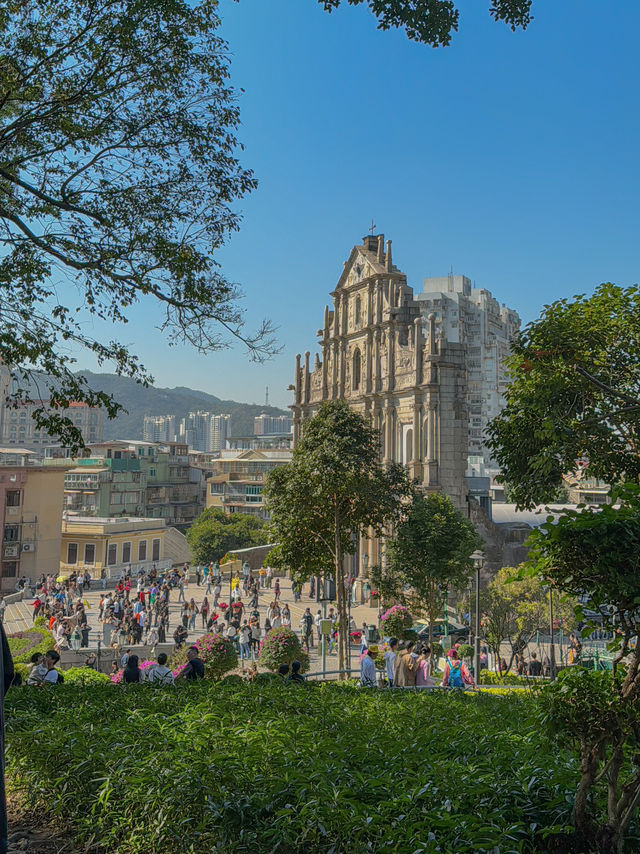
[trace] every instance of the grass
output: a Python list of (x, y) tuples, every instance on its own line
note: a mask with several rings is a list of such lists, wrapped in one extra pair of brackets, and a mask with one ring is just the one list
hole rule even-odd
[(160, 689), (144, 686), (61, 686), (43, 690), (23, 688), (12, 690), (7, 697), (7, 759), (10, 782), (37, 808), (46, 809), (69, 821), (84, 844), (115, 854), (221, 854), (379, 852), (383, 854), (464, 854), (474, 852), (542, 852), (540, 828), (567, 824), (577, 772), (574, 756), (551, 748), (537, 726), (534, 698), (519, 691), (508, 696), (375, 692), (334, 684), (301, 686), (209, 684)]

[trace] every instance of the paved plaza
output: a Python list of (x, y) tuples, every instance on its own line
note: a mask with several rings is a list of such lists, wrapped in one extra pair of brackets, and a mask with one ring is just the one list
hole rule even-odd
[[(280, 577), (280, 606), (288, 604), (291, 614), (291, 628), (300, 635), (300, 622), (305, 609), (309, 607), (314, 617), (322, 605), (309, 595), (309, 584), (305, 583), (300, 601), (294, 601), (291, 579)], [(103, 636), (102, 625), (99, 619), (99, 602), (103, 591), (99, 582), (93, 582), (91, 589), (84, 592), (83, 597), (86, 603), (86, 612), (90, 627), (89, 650), (96, 651), (100, 642), (105, 662), (109, 662), (114, 655), (102, 645)], [(5, 629), (8, 634), (27, 630), (32, 624), (33, 609), (31, 597), (27, 596), (24, 600), (8, 605), (4, 621)], [(171, 591), (169, 607), (170, 617), (167, 640), (172, 642), (157, 647), (166, 651), (173, 649), (172, 634), (181, 619), (182, 600), (178, 601), (179, 592), (176, 588)], [(378, 609), (367, 605), (351, 605), (351, 616), (359, 630), (364, 623), (377, 626)], [(193, 578), (185, 587), (184, 597), (188, 603), (193, 597), (199, 609), (206, 594), (206, 586), (203, 582), (199, 586)], [(260, 623), (263, 628), (268, 607), (274, 600), (273, 589), (260, 589), (259, 601)], [(317, 632), (313, 633), (315, 647), (310, 651), (311, 672), (322, 672), (322, 657), (317, 645)], [(196, 619), (196, 629), (189, 632), (187, 643), (194, 642), (205, 633), (199, 613)], [(83, 649), (76, 653), (71, 651), (63, 653), (63, 664), (70, 664), (77, 658), (81, 661), (88, 650)], [(220, 601), (230, 602), (229, 576), (223, 579)], [(337, 654), (326, 654), (326, 671), (337, 670)], [(359, 646), (352, 646), (352, 669), (359, 672)], [(149, 654), (149, 648), (142, 645), (131, 649)], [(243, 596), (243, 604), (247, 605), (248, 597)], [(210, 593), (207, 598), (212, 602), (213, 597)], [(135, 587), (131, 595), (135, 597)], [(327, 603), (327, 612), (331, 603)]]

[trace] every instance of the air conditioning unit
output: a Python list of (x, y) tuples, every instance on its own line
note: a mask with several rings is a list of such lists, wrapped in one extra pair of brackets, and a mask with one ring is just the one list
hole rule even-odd
[(22, 547), (22, 551), (25, 552), (34, 551), (34, 544), (30, 543), (23, 543)]

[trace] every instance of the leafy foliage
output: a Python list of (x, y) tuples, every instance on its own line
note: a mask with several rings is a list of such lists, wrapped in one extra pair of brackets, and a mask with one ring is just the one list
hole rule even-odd
[(95, 670), (89, 667), (72, 667), (64, 672), (64, 684), (77, 685), (87, 687), (91, 687), (96, 685), (107, 684), (111, 681), (109, 675)]
[[(511, 567), (502, 567), (491, 579), (481, 598), (482, 624), (485, 638), (497, 661), (500, 661), (502, 642), (508, 642), (511, 649), (511, 656), (506, 670), (511, 668), (515, 655), (523, 652), (538, 630), (547, 628), (549, 621), (549, 592), (540, 577), (527, 575), (523, 570)], [(576, 597), (560, 597), (554, 592), (554, 613), (557, 618), (562, 619), (564, 627), (569, 630), (575, 627)]]
[[(198, 639), (193, 645), (199, 649), (199, 656), (205, 665), (205, 677), (211, 680), (220, 680), (230, 671), (235, 669), (238, 665), (238, 657), (233, 641), (215, 633), (207, 633)], [(186, 654), (187, 648), (183, 648), (176, 652), (172, 659), (172, 664), (175, 676), (187, 662)]]
[(599, 286), (592, 296), (576, 296), (573, 301), (560, 300), (545, 308), (539, 319), (526, 326), (516, 338), (509, 363), (510, 381), (506, 395), (506, 406), (489, 427), (489, 445), (509, 485), (512, 498), (521, 508), (552, 500), (555, 490), (561, 485), (563, 473), (574, 471), (578, 461), (587, 463), (586, 473), (613, 484), (621, 480), (636, 480), (640, 474), (638, 431), (640, 427), (640, 291), (637, 287), (623, 288), (607, 283)]
[(54, 639), (45, 624), (43, 618), (37, 618), (32, 627), (26, 631), (15, 633), (8, 638), (11, 647), (12, 640), (17, 640), (21, 642), (20, 649), (11, 649), (14, 663), (28, 663), (33, 655), (37, 653), (43, 654), (54, 648)]
[(79, 432), (65, 413), (71, 402), (83, 400), (116, 415), (120, 407), (109, 395), (91, 390), (82, 377), (72, 373), (68, 345), (88, 348), (100, 362), (113, 362), (118, 373), (147, 383), (148, 374), (125, 345), (91, 332), (87, 320), (126, 324), (130, 306), (141, 301), (163, 313), (162, 329), (166, 343), (186, 342), (204, 353), (225, 346), (229, 339), (240, 339), (257, 359), (274, 350), (268, 322), (254, 334), (244, 334), (237, 288), (222, 276), (213, 255), (240, 223), (232, 204), (256, 186), (255, 177), (236, 160), (239, 113), (230, 84), (226, 44), (218, 35), (217, 2), (174, 0), (23, 0), (0, 0), (0, 127), (3, 155), (0, 171), (0, 246), (0, 356), (19, 382), (11, 401), (26, 399), (29, 378), (42, 381), (34, 371), (41, 370), (47, 376), (35, 422), (73, 447), (81, 443)]
[[(499, 697), (396, 692), (363, 692), (347, 684), (308, 685), (299, 691), (263, 682), (255, 685), (197, 684), (180, 686), (173, 691), (149, 691), (142, 684), (124, 692), (97, 685), (88, 704), (86, 690), (62, 684), (57, 691), (11, 690), (7, 698), (7, 762), (11, 783), (28, 792), (34, 809), (47, 809), (73, 823), (85, 845), (94, 842), (114, 854), (192, 854), (196, 851), (237, 852), (278, 850), (284, 854), (325, 854), (329, 851), (385, 851), (463, 854), (501, 850), (529, 854), (545, 850), (539, 830), (568, 822), (575, 767), (571, 752), (551, 746), (536, 716), (536, 702), (527, 694)], [(70, 739), (68, 721), (75, 722)]]
[(338, 639), (339, 669), (344, 670), (348, 640), (346, 602), (343, 580), (343, 556), (355, 552), (358, 536), (371, 530), (379, 537), (399, 516), (403, 502), (410, 493), (410, 486), (403, 468), (393, 464), (385, 467), (380, 462), (379, 435), (362, 415), (353, 412), (345, 401), (329, 401), (321, 404), (316, 415), (305, 423), (303, 436), (296, 446), (291, 464), (276, 468), (269, 476), (265, 492), (271, 517), (270, 528), (277, 546), (270, 552), (268, 559), (274, 565), (290, 569), (294, 578), (301, 581), (313, 575), (334, 576), (336, 586), (339, 629)]
[(417, 491), (397, 528), (395, 538), (388, 543), (388, 567), (384, 569), (378, 567), (372, 568), (372, 581), (385, 597), (407, 605), (415, 616), (425, 615), (432, 625), (442, 612), (447, 589), (465, 586), (473, 568), (471, 555), (482, 543), (472, 524), (455, 507), (444, 493), (423, 494)]
[(300, 661), (302, 672), (307, 672), (310, 667), (309, 655), (302, 648), (300, 640), (294, 631), (287, 627), (272, 628), (267, 634), (260, 648), (259, 662), (261, 666), (265, 667), (275, 673), (281, 665), (286, 664), (291, 665), (293, 661)]
[[(368, 5), (379, 21), (379, 29), (387, 30), (392, 27), (404, 28), (410, 39), (436, 47), (450, 45), (451, 33), (458, 30), (459, 12), (452, 0), (367, 0)], [(530, 13), (533, 0), (491, 0), (490, 13), (494, 19), (503, 21), (509, 25), (512, 30), (519, 28), (526, 29), (532, 18)], [(317, 0), (329, 11), (338, 7), (343, 0)], [(361, 5), (366, 0), (344, 0), (352, 5)]]
[(220, 560), (227, 552), (235, 550), (268, 543), (267, 531), (262, 520), (247, 514), (232, 514), (228, 516), (219, 508), (208, 508), (196, 519), (186, 533), (187, 540), (192, 550), (196, 563), (207, 563)]

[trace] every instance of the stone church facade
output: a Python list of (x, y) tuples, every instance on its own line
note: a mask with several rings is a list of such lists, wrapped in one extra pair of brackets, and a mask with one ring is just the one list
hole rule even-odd
[[(304, 423), (324, 400), (343, 399), (368, 418), (381, 435), (382, 461), (404, 463), (412, 477), (427, 491), (443, 490), (466, 513), (465, 473), (468, 447), (465, 346), (442, 339), (434, 313), (424, 317), (404, 274), (392, 262), (391, 240), (385, 242), (384, 235), (368, 235), (353, 249), (332, 295), (333, 308), (325, 307), (323, 327), (318, 331), (320, 352), (310, 365), (310, 352), (296, 358), (293, 412), (294, 444), (300, 436)], [(351, 573), (366, 575), (366, 567), (382, 560), (380, 541), (369, 539), (360, 543)]]

